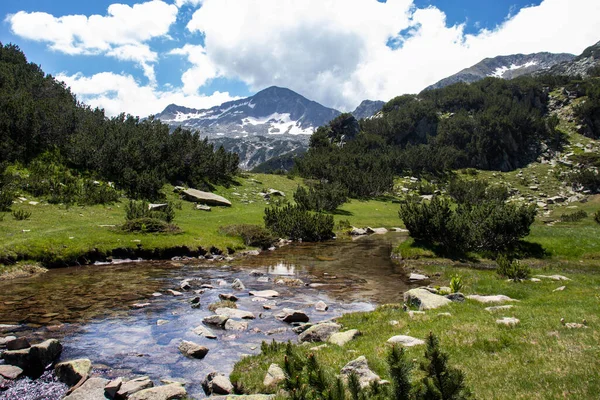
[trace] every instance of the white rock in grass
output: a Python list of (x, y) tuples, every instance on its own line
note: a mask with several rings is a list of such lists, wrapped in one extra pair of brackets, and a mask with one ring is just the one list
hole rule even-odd
[(566, 286), (561, 286), (561, 287), (554, 289), (553, 292), (564, 291), (566, 288)]
[(506, 310), (510, 309), (514, 307), (513, 305), (501, 305), (503, 306), (498, 306), (486, 307), (485, 310), (489, 312), (493, 312), (502, 310)]
[(409, 336), (403, 335), (398, 335), (390, 338), (387, 342), (393, 344), (399, 344), (403, 346), (404, 347), (411, 347), (426, 344), (423, 340)]
[(556, 281), (570, 281), (571, 279), (561, 275), (551, 275), (549, 276), (545, 275), (536, 275), (535, 277), (539, 278), (555, 280)]
[(520, 320), (516, 318), (510, 317), (504, 317), (504, 318), (496, 320), (496, 323), (500, 325), (503, 325), (511, 327), (514, 326), (518, 325), (520, 322)]
[(481, 303), (502, 303), (504, 302), (519, 301), (504, 295), (491, 295), (487, 296), (477, 295), (469, 295), (471, 296), (467, 296), (467, 298)]

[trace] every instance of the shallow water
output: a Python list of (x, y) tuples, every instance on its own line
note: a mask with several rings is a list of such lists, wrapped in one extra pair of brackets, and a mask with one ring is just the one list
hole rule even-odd
[[(217, 371), (229, 374), (235, 362), (246, 354), (258, 354), (262, 341), (297, 339), (288, 324), (279, 321), (274, 317), (281, 308), (288, 307), (305, 311), (313, 323), (349, 312), (371, 310), (376, 304), (400, 301), (401, 295), (408, 287), (406, 274), (401, 267), (390, 260), (391, 247), (405, 238), (401, 235), (365, 236), (355, 241), (334, 241), (316, 244), (297, 244), (236, 261), (233, 265), (195, 264), (180, 262), (146, 262), (105, 266), (91, 266), (54, 270), (35, 278), (3, 283), (0, 298), (0, 324), (20, 324), (18, 336), (28, 336), (33, 343), (48, 337), (62, 338), (64, 348), (61, 359), (90, 358), (95, 364), (95, 372), (106, 377), (148, 375), (158, 384), (161, 378), (185, 381), (189, 394), (199, 398), (204, 396), (199, 382), (210, 372)], [(209, 304), (219, 300), (219, 293), (234, 293), (239, 297), (238, 308), (253, 312), (257, 318), (249, 321), (249, 330), (245, 332), (225, 331), (210, 327), (219, 338), (212, 340), (195, 335), (191, 330), (200, 325), (203, 317), (214, 314), (207, 309)], [(193, 310), (188, 301), (197, 295), (189, 291), (179, 298), (166, 293), (167, 289), (179, 290), (179, 281), (189, 278), (197, 278), (215, 287), (200, 294), (201, 307)], [(203, 360), (188, 359), (181, 355), (177, 347), (181, 340), (190, 340), (211, 349)], [(248, 290), (276, 289), (280, 294), (272, 311), (263, 309), (263, 302), (253, 301)], [(282, 275), (301, 279), (311, 286), (291, 287), (274, 284), (272, 279)], [(236, 278), (242, 279), (247, 290), (233, 291), (229, 285)], [(266, 284), (250, 274), (250, 270), (259, 270), (271, 278)], [(330, 306), (327, 312), (316, 312), (312, 306), (321, 299)], [(141, 310), (131, 308), (134, 303), (151, 303)], [(163, 325), (157, 325), (158, 320), (169, 321)], [(228, 283), (219, 287), (220, 278)], [(163, 293), (158, 297), (152, 296), (155, 292)]]

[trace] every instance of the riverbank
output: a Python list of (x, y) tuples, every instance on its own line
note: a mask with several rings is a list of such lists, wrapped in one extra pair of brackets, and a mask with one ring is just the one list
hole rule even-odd
[[(495, 272), (451, 267), (441, 264), (429, 266), (422, 264), (418, 270), (447, 284), (456, 273), (463, 278), (465, 295), (505, 295), (516, 301), (484, 303), (469, 299), (422, 312), (404, 312), (401, 304), (382, 306), (371, 312), (349, 314), (337, 319), (342, 331), (358, 330), (360, 335), (341, 346), (327, 341), (301, 344), (296, 346), (301, 355), (314, 354), (325, 371), (335, 376), (350, 361), (364, 355), (370, 368), (382, 379), (391, 379), (386, 362), (386, 356), (391, 346), (387, 341), (397, 335), (405, 335), (424, 340), (431, 331), (440, 338), (442, 349), (450, 355), (449, 364), (465, 372), (467, 384), (474, 392), (475, 398), (513, 399), (517, 398), (538, 399), (560, 398), (587, 399), (596, 397), (600, 387), (600, 366), (597, 361), (600, 356), (600, 318), (598, 314), (600, 277), (597, 273), (568, 273), (568, 282), (546, 278), (520, 283), (509, 282), (496, 276)], [(264, 380), (269, 366), (273, 363), (283, 366), (284, 351), (245, 358), (237, 363), (231, 378), (235, 385), (247, 393), (275, 393), (279, 386), (264, 386)], [(415, 371), (423, 357), (425, 346), (418, 345), (406, 348), (408, 360), (414, 360)], [(496, 322), (505, 318), (517, 318), (517, 325), (509, 326)], [(558, 269), (533, 272), (548, 276), (563, 272)], [(421, 379), (421, 372), (413, 373), (413, 380)], [(509, 306), (503, 309), (486, 309), (495, 306)]]
[[(270, 203), (259, 193), (273, 189), (281, 191), (293, 202), (293, 192), (302, 182), (301, 178), (292, 179), (278, 175), (249, 174), (239, 178), (231, 187), (216, 187), (214, 192), (230, 200), (232, 207), (214, 207), (209, 211), (196, 210), (194, 204), (179, 199), (169, 186), (165, 187), (166, 200), (181, 204), (181, 209), (175, 209), (175, 222), (183, 232), (178, 234), (143, 234), (122, 232), (118, 228), (125, 220), (126, 198), (110, 206), (66, 206), (49, 204), (34, 198), (24, 197), (12, 209), (32, 212), (28, 220), (16, 221), (7, 213), (0, 221), (0, 259), (5, 264), (21, 260), (38, 262), (49, 267), (84, 264), (96, 261), (104, 261), (108, 258), (123, 258), (166, 259), (176, 256), (195, 256), (209, 253), (230, 254), (246, 249), (241, 238), (228, 236), (219, 232), (220, 227), (235, 224), (263, 224), (264, 209)], [(346, 221), (355, 226), (391, 226), (398, 225), (397, 206), (389, 201), (363, 201), (353, 200), (340, 207), (335, 216), (336, 223)]]

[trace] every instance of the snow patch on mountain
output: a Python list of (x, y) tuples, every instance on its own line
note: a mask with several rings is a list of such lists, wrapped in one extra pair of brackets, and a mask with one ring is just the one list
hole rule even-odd
[(538, 65), (538, 61), (531, 61), (522, 65), (518, 65), (512, 64), (509, 66), (504, 66), (496, 68), (496, 70), (487, 76), (499, 78), (503, 78), (508, 71), (513, 71), (524, 68), (529, 68)]

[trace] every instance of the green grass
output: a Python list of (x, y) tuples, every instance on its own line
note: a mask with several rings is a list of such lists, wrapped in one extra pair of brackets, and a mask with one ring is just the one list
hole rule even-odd
[[(124, 222), (126, 199), (109, 206), (70, 206), (53, 205), (23, 194), (28, 200), (13, 205), (12, 209), (29, 211), (33, 214), (28, 220), (16, 221), (9, 213), (0, 218), (0, 258), (12, 257), (21, 259), (54, 261), (61, 260), (71, 262), (78, 257), (95, 249), (103, 253), (118, 248), (135, 248), (141, 246), (146, 249), (165, 249), (180, 246), (209, 249), (212, 245), (224, 251), (228, 248), (239, 250), (245, 247), (241, 239), (219, 233), (219, 227), (234, 224), (254, 224), (263, 225), (264, 208), (268, 205), (258, 193), (272, 188), (283, 191), (289, 200), (293, 202), (293, 192), (303, 182), (301, 178), (291, 179), (281, 175), (246, 174), (229, 187), (216, 187), (214, 192), (232, 201), (232, 207), (215, 207), (209, 212), (195, 210), (193, 203), (182, 201), (182, 210), (176, 210), (175, 224), (184, 231), (179, 234), (146, 234), (121, 232), (117, 227)], [(353, 200), (340, 208), (335, 216), (336, 221), (347, 220), (358, 226), (391, 226), (399, 224), (396, 205), (382, 201), (361, 201)], [(168, 201), (180, 201), (170, 186), (165, 186)], [(39, 201), (38, 205), (30, 205), (28, 201)]]
[[(412, 319), (397, 306), (383, 306), (372, 312), (348, 314), (339, 319), (344, 329), (358, 329), (364, 334), (343, 347), (332, 345), (315, 353), (319, 361), (334, 373), (338, 373), (343, 365), (361, 355), (366, 356), (372, 369), (384, 379), (389, 377), (385, 361), (389, 346), (386, 342), (391, 336), (402, 334), (424, 339), (430, 331), (440, 337), (442, 349), (450, 354), (450, 364), (463, 370), (476, 397), (482, 399), (546, 399), (561, 398), (584, 399), (595, 398), (600, 388), (600, 345), (600, 315), (597, 311), (600, 306), (600, 274), (569, 274), (572, 281), (565, 284), (553, 281), (514, 283), (499, 279), (493, 271), (479, 271), (439, 266), (422, 267), (428, 274), (441, 273), (440, 284), (447, 285), (452, 275), (459, 273), (463, 278), (467, 287), (462, 291), (468, 294), (504, 294), (519, 300), (512, 310), (491, 313), (483, 309), (487, 306), (469, 300), (428, 312)], [(261, 383), (271, 362), (282, 363), (282, 354), (268, 356), (260, 355), (243, 359), (236, 366), (230, 378), (248, 392), (267, 392)], [(494, 320), (504, 317), (517, 317), (521, 322), (517, 327), (509, 328), (497, 325)], [(589, 329), (568, 329), (559, 323), (562, 316), (569, 322), (587, 321)], [(422, 360), (424, 350), (424, 346), (408, 349), (409, 359)], [(566, 291), (552, 292), (556, 287), (567, 285)], [(440, 312), (451, 312), (451, 317), (439, 317)], [(299, 347), (308, 355), (311, 346)], [(392, 319), (400, 322), (395, 326), (389, 324)], [(415, 374), (413, 379), (418, 379), (420, 374)]]

